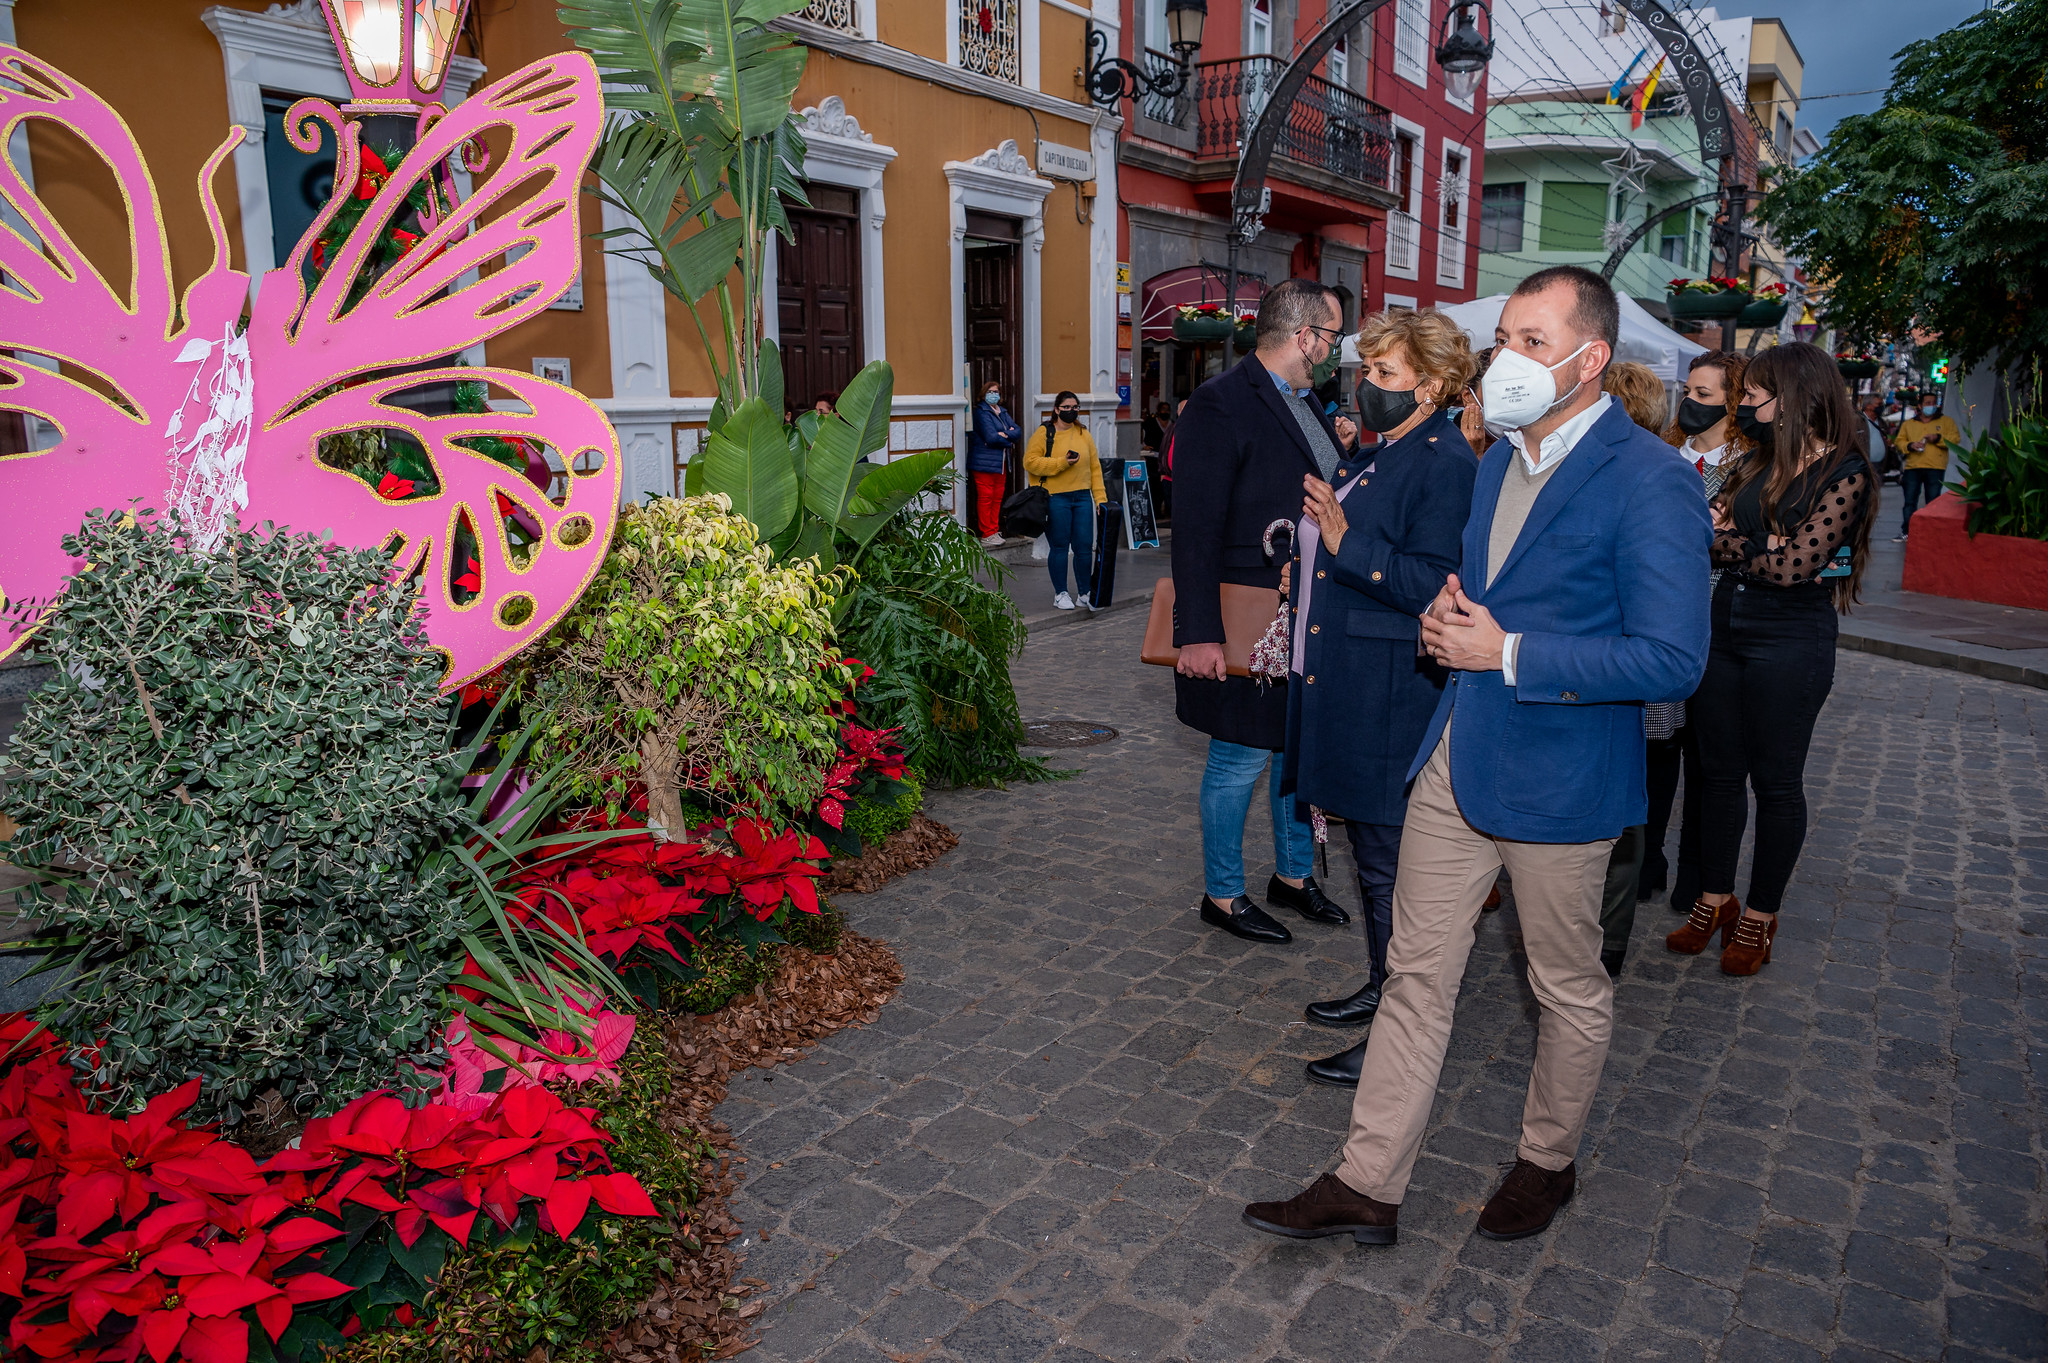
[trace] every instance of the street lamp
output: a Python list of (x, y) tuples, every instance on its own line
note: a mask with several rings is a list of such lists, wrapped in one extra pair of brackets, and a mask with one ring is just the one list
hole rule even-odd
[[(1447, 15), (1446, 27), (1451, 30), (1436, 52), (1436, 59), (1443, 71), (1446, 94), (1455, 100), (1469, 101), (1475, 93), (1494, 50), (1490, 13), (1482, 0), (1455, 0)], [(1488, 35), (1482, 39), (1478, 30), (1477, 15), (1487, 16)]]
[(1151, 74), (1126, 59), (1109, 55), (1109, 33), (1089, 24), (1087, 38), (1089, 58), (1084, 81), (1091, 101), (1112, 111), (1123, 98), (1151, 96), (1173, 98), (1185, 91), (1193, 58), (1201, 47), (1206, 18), (1207, 0), (1167, 0), (1165, 15), (1168, 43), (1176, 60), (1175, 65)]
[(425, 106), (437, 102), (449, 66), (467, 0), (320, 0), (353, 96), (345, 112), (371, 114), (416, 114)]

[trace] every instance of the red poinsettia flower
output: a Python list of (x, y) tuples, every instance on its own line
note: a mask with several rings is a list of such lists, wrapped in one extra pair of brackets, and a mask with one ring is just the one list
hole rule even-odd
[(977, 20), (980, 31), (985, 35), (992, 33), (994, 25), (994, 18), (991, 6), (984, 3), (979, 8)]
[(376, 490), (379, 496), (385, 500), (396, 501), (412, 496), (415, 490), (415, 484), (413, 480), (401, 478), (394, 473), (385, 472)]
[(475, 557), (471, 556), (466, 559), (466, 571), (454, 579), (454, 587), (474, 593), (481, 591), (481, 567)]
[(391, 228), (391, 237), (398, 243), (400, 254), (405, 256), (420, 239), (420, 235), (403, 229)]
[(355, 197), (360, 200), (373, 199), (390, 177), (390, 170), (372, 148), (365, 146), (360, 148), (361, 160)]

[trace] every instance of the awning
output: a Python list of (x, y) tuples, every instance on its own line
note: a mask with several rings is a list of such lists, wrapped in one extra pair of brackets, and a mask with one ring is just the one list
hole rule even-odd
[[(1144, 282), (1140, 287), (1139, 332), (1141, 340), (1171, 340), (1172, 327), (1180, 306), (1205, 302), (1222, 304), (1226, 297), (1225, 278), (1221, 272), (1197, 265), (1166, 271)], [(1237, 304), (1240, 312), (1255, 312), (1263, 292), (1263, 282), (1241, 273), (1238, 282)]]

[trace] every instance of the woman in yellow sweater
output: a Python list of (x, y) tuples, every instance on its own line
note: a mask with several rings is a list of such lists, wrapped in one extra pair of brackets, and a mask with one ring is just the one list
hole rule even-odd
[[(1088, 593), (1092, 579), (1093, 509), (1107, 500), (1097, 450), (1087, 430), (1079, 424), (1079, 402), (1075, 392), (1061, 391), (1053, 404), (1056, 424), (1041, 425), (1029, 438), (1022, 460), (1028, 475), (1049, 492), (1051, 513), (1047, 534), (1051, 550), (1049, 564), (1057, 609), (1072, 610), (1078, 604), (1092, 610), (1096, 608)], [(1076, 594), (1069, 595), (1067, 582), (1069, 550), (1074, 556)]]

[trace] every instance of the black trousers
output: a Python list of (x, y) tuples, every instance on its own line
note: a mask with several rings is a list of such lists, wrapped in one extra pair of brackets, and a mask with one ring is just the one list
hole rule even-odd
[(1387, 958), (1392, 929), (1391, 914), (1402, 826), (1364, 823), (1346, 819), (1345, 826), (1358, 872), (1361, 895), (1361, 912), (1367, 937), (1370, 961), (1369, 987), (1379, 987), (1387, 977)]
[[(1671, 889), (1670, 905), (1675, 910), (1688, 913), (1697, 897), (1700, 879), (1700, 850), (1702, 781), (1697, 726), (1690, 722), (1670, 738), (1646, 743), (1649, 810), (1646, 830), (1643, 875), (1645, 884), (1669, 876)], [(1664, 850), (1674, 805), (1679, 812), (1679, 845), (1675, 870), (1668, 865)], [(1683, 776), (1682, 803), (1679, 796), (1681, 772)]]
[(1617, 960), (1625, 954), (1635, 921), (1638, 887), (1646, 848), (1645, 825), (1635, 825), (1624, 830), (1611, 853), (1603, 891), (1603, 902), (1599, 920), (1602, 933), (1602, 957)]
[(1701, 891), (1732, 894), (1747, 813), (1746, 785), (1755, 794), (1757, 813), (1753, 864), (1747, 906), (1766, 913), (1777, 913), (1802, 846), (1808, 820), (1803, 779), (1811, 735), (1834, 678), (1838, 619), (1828, 590), (1817, 582), (1783, 589), (1730, 576), (1719, 582), (1713, 598), (1711, 651), (1704, 677), (1688, 708), (1690, 723), (1697, 729), (1702, 772)]

